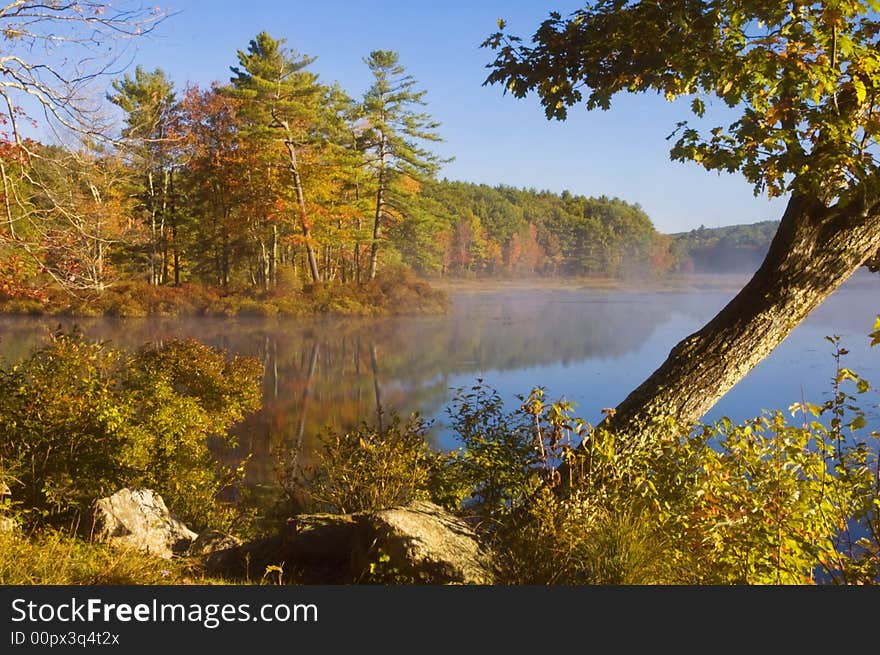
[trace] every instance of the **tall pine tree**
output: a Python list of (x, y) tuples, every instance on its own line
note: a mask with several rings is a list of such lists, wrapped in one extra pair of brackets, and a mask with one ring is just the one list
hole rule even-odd
[[(286, 164), (289, 170), (295, 198), (298, 226), (302, 235), (312, 281), (317, 282), (321, 280), (312, 232), (312, 221), (307, 209), (300, 158), (301, 150), (324, 140), (327, 130), (328, 116), (326, 98), (329, 89), (318, 83), (318, 75), (305, 70), (316, 58), (298, 54), (283, 47), (285, 40), (275, 40), (267, 32), (260, 32), (249, 44), (247, 51), (238, 51), (239, 67), (232, 67), (232, 93), (243, 100), (241, 114), (249, 123), (250, 136), (256, 139), (281, 140), (285, 146)], [(270, 265), (273, 273), (277, 265), (278, 234), (277, 223), (271, 225)]]
[(427, 114), (416, 110), (423, 105), (426, 91), (415, 91), (416, 81), (399, 62), (397, 52), (376, 50), (364, 60), (376, 80), (365, 95), (363, 106), (365, 129), (363, 133), (363, 147), (369, 155), (368, 162), (376, 178), (376, 193), (369, 270), (369, 279), (375, 278), (383, 226), (389, 220), (406, 218), (408, 201), (418, 190), (420, 180), (434, 176), (443, 160), (420, 144), (442, 140), (435, 130), (440, 126)]
[(174, 138), (173, 129), (177, 108), (173, 84), (159, 68), (149, 73), (137, 65), (133, 78), (128, 74), (112, 82), (113, 91), (107, 98), (126, 113), (126, 124), (122, 134), (130, 162), (142, 177), (136, 194), (150, 232), (149, 256), (150, 266), (150, 283), (155, 284), (167, 283), (169, 279), (169, 266), (173, 267), (174, 282), (180, 283), (180, 261), (177, 240), (178, 223), (173, 195), (174, 175)]

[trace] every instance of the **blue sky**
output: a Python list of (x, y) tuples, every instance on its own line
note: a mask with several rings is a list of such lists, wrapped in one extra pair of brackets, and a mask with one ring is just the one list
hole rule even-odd
[(338, 81), (351, 96), (360, 97), (370, 84), (370, 74), (361, 59), (374, 49), (397, 50), (404, 65), (426, 91), (427, 111), (441, 123), (442, 144), (436, 148), (444, 157), (456, 157), (440, 174), (451, 179), (595, 195), (615, 196), (641, 205), (661, 232), (683, 231), (702, 225), (715, 226), (780, 218), (784, 201), (753, 197), (751, 186), (739, 176), (713, 174), (695, 165), (669, 161), (669, 142), (665, 140), (677, 121), (690, 117), (685, 102), (669, 103), (657, 96), (620, 96), (608, 112), (574, 108), (566, 122), (547, 121), (537, 100), (505, 97), (500, 87), (482, 87), (493, 52), (478, 46), (496, 27), (497, 18), (505, 18), (510, 32), (528, 37), (552, 9), (567, 14), (580, 5), (573, 0), (447, 0), (435, 2), (420, 0), (292, 0), (284, 1), (264, 0), (170, 0), (160, 6), (173, 14), (139, 45), (133, 61), (149, 69), (162, 67), (181, 88), (188, 82), (206, 85), (215, 80), (228, 81), (237, 53), (262, 29), (298, 52), (318, 57), (312, 68), (326, 83)]

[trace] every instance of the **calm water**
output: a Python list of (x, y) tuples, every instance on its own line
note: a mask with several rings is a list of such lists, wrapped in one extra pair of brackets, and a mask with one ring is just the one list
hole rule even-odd
[[(265, 365), (264, 408), (238, 428), (243, 448), (254, 452), (250, 478), (268, 481), (272, 470), (270, 448), (300, 442), (308, 449), (323, 426), (349, 429), (364, 420), (375, 421), (377, 406), (397, 409), (402, 415), (416, 410), (435, 420), (434, 439), (440, 447), (456, 445), (443, 424), (455, 388), (470, 387), (479, 379), (498, 390), (511, 407), (535, 385), (545, 386), (549, 399), (564, 397), (577, 403), (577, 414), (593, 423), (601, 419), (601, 408), (614, 406), (659, 365), (676, 342), (705, 324), (734, 294), (737, 288), (728, 285), (724, 290), (699, 288), (660, 292), (614, 291), (578, 289), (478, 291), (454, 293), (452, 310), (447, 316), (385, 319), (81, 319), (77, 320), (0, 316), (0, 354), (8, 363), (24, 355), (56, 326), (78, 324), (88, 336), (128, 347), (175, 337), (195, 337), (216, 346), (261, 358)], [(844, 364), (880, 385), (880, 347), (870, 349), (867, 336), (880, 309), (880, 276), (858, 275), (833, 295), (705, 417), (710, 420), (726, 415), (737, 421), (758, 415), (763, 408), (785, 408), (803, 399), (818, 403), (826, 399), (835, 366), (825, 335), (839, 334), (850, 352)], [(869, 402), (876, 407), (879, 398), (872, 390)]]

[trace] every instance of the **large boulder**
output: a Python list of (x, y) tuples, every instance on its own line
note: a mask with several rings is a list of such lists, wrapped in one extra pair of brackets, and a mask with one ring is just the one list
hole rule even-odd
[(381, 581), (438, 584), (460, 584), (483, 585), (492, 583), (492, 561), (472, 530), (465, 522), (436, 505), (426, 502), (414, 502), (409, 505), (360, 515), (353, 556), (353, 569), (370, 573)]
[(97, 500), (94, 506), (93, 538), (99, 542), (104, 542), (114, 547), (134, 549), (169, 559), (175, 554), (183, 553), (198, 536), (185, 525), (171, 515), (161, 496), (148, 489), (134, 489), (124, 488), (111, 496)]
[(342, 515), (320, 514), (299, 516), (289, 520), (282, 541), (281, 557), (322, 583), (353, 582), (447, 584), (492, 584), (492, 559), (475, 534), (465, 522), (436, 505), (426, 502), (414, 502), (404, 506), (379, 511)]

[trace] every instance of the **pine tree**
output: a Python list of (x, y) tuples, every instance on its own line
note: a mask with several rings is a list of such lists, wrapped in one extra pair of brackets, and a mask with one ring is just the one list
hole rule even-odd
[(417, 107), (425, 104), (423, 99), (426, 91), (415, 91), (416, 81), (399, 62), (397, 52), (376, 50), (364, 59), (376, 80), (365, 95), (363, 106), (365, 129), (363, 135), (363, 147), (370, 156), (368, 162), (376, 179), (376, 193), (369, 270), (369, 278), (374, 279), (376, 274), (380, 241), (383, 224), (390, 219), (402, 219), (407, 215), (407, 200), (417, 192), (420, 180), (434, 176), (443, 161), (420, 144), (426, 142), (436, 142), (442, 140), (435, 130), (440, 126), (427, 114), (416, 111)]
[(173, 84), (160, 69), (149, 72), (138, 66), (133, 77), (127, 74), (111, 83), (115, 93), (108, 94), (108, 99), (126, 112), (126, 126), (122, 131), (123, 141), (132, 166), (139, 171), (142, 179), (136, 193), (150, 231), (149, 262), (151, 284), (167, 283), (170, 262), (173, 266), (175, 284), (180, 284), (179, 255), (176, 238), (178, 225), (173, 194), (174, 176), (173, 127), (177, 110)]
[[(232, 67), (231, 92), (243, 100), (241, 113), (249, 123), (249, 136), (256, 139), (282, 141), (285, 148), (286, 164), (291, 176), (299, 225), (307, 255), (310, 272), (313, 282), (321, 280), (312, 234), (312, 221), (307, 210), (301, 165), (301, 152), (326, 140), (331, 113), (325, 101), (329, 90), (318, 82), (318, 75), (305, 70), (315, 59), (284, 48), (285, 39), (276, 40), (264, 31), (249, 43), (248, 51), (238, 51), (239, 67)], [(278, 241), (277, 225), (273, 224), (270, 246), (273, 270), (276, 265)]]

